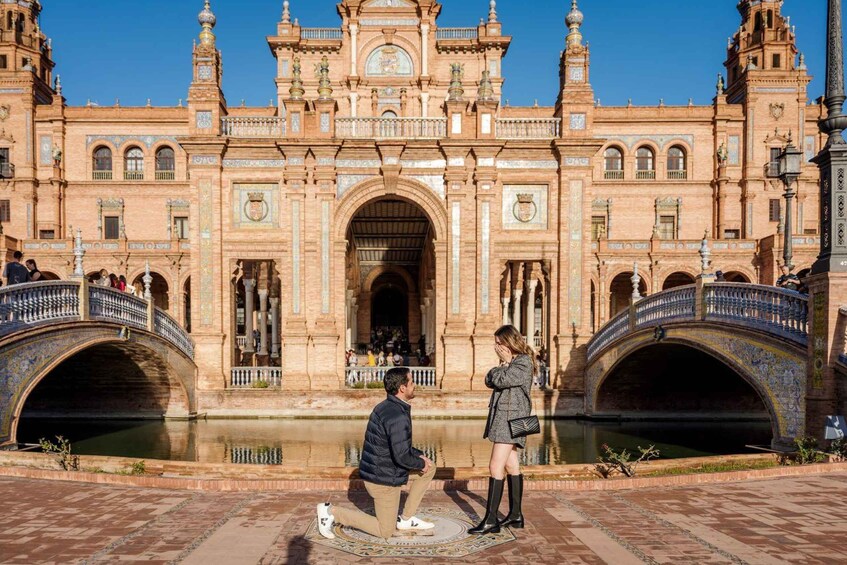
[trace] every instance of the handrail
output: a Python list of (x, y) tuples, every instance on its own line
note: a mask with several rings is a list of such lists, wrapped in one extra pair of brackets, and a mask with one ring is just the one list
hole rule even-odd
[(153, 329), (153, 333), (167, 340), (189, 357), (194, 359), (194, 344), (189, 334), (171, 317), (160, 308), (153, 308), (153, 324), (149, 325), (150, 303), (146, 300), (112, 288), (86, 283), (87, 312), (81, 312), (81, 283), (76, 281), (44, 281), (12, 285), (0, 289), (0, 337), (34, 327), (85, 320), (93, 320), (111, 323), (143, 330)]
[[(345, 368), (345, 382), (348, 387), (354, 387), (358, 384), (362, 384), (366, 386), (371, 383), (378, 382), (382, 382), (387, 372), (391, 367), (351, 366)], [(416, 386), (431, 388), (436, 386), (436, 369), (433, 367), (409, 367), (414, 382)]]
[(230, 388), (259, 388), (280, 387), (282, 382), (282, 369), (279, 367), (232, 367), (230, 373)]
[(652, 295), (636, 303), (635, 310), (636, 321), (635, 325), (637, 329), (674, 320), (686, 319), (693, 320), (695, 316), (695, 301), (696, 289), (695, 285), (686, 285)]
[(436, 40), (442, 40), (469, 39), (478, 39), (479, 33), (477, 28), (464, 27), (462, 28), (441, 28), (436, 30)]
[(447, 118), (426, 118), (422, 117), (396, 118), (366, 118), (337, 118), (335, 132), (336, 138), (383, 139), (440, 139), (447, 136)]
[(284, 137), (286, 132), (285, 119), (278, 117), (244, 116), (237, 117), (225, 117), (221, 118), (221, 123), (222, 135), (229, 137), (256, 138), (277, 138)]
[(496, 137), (499, 139), (553, 139), (560, 137), (561, 127), (561, 118), (498, 118), (496, 121)]
[(336, 40), (343, 39), (343, 31), (339, 28), (302, 28), (300, 35), (301, 39), (326, 40)]

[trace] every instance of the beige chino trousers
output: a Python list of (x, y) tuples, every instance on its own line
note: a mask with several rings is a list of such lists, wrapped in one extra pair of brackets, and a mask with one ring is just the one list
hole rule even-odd
[[(388, 540), (394, 533), (398, 516), (402, 487), (393, 487), (364, 482), (365, 488), (374, 501), (375, 517), (355, 509), (351, 509), (333, 506), (331, 511), (336, 523), (363, 531), (373, 536)], [(434, 476), (436, 470), (434, 465), (427, 474), (410, 473), (409, 478), (410, 489), (405, 505), (403, 515), (411, 517), (417, 512), (422, 498)]]

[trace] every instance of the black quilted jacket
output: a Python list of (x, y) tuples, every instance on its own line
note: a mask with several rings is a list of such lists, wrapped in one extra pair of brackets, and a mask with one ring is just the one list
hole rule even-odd
[(360, 462), (359, 473), (361, 479), (371, 483), (387, 486), (401, 486), (407, 484), (409, 470), (422, 470), (425, 462), (419, 457), (423, 453), (412, 446), (411, 407), (391, 394), (386, 400), (377, 405), (371, 413), (366, 431), (363, 450)]

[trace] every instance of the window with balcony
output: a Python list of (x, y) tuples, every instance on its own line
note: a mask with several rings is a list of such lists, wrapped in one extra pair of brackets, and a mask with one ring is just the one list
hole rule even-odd
[(604, 153), (604, 178), (607, 180), (621, 180), (624, 178), (623, 169), (623, 156), (621, 150), (616, 147), (609, 147)]
[(0, 148), (0, 178), (9, 179), (14, 177), (14, 167), (11, 163), (10, 158), (10, 148)]
[(109, 240), (117, 240), (120, 236), (120, 220), (119, 216), (106, 216), (103, 218), (104, 230), (104, 239)]
[(144, 176), (144, 153), (139, 147), (133, 147), (128, 149), (125, 155), (125, 159), (124, 180), (143, 180)]
[(724, 239), (731, 239), (735, 240), (740, 239), (740, 230), (734, 229), (730, 230), (724, 230)]
[(591, 233), (592, 240), (595, 241), (601, 239), (605, 237), (607, 232), (607, 221), (606, 216), (592, 216)]
[(112, 180), (112, 151), (107, 147), (98, 147), (93, 154), (93, 180)]
[(0, 200), (0, 222), (11, 222), (10, 215), (11, 217), (10, 210), (11, 212), (10, 200), (6, 199), (2, 199), (4, 200)]
[(175, 157), (174, 150), (169, 147), (163, 147), (158, 150), (156, 154), (156, 180), (175, 180)]
[(770, 159), (765, 168), (765, 176), (771, 178), (777, 178), (779, 175), (779, 158), (783, 150), (781, 147), (771, 147), (769, 151)]
[(182, 216), (183, 217), (178, 216), (174, 218), (174, 236), (178, 239), (189, 239), (189, 228), (188, 217)]
[(636, 153), (636, 179), (642, 180), (647, 179), (655, 179), (655, 160), (653, 151), (649, 148), (645, 147), (640, 147)]
[(666, 216), (664, 215), (659, 217), (659, 235), (661, 239), (666, 240), (676, 239), (676, 216)]
[(39, 239), (48, 239), (50, 240), (55, 239), (55, 231), (53, 230), (39, 230)]
[(769, 222), (779, 222), (781, 218), (781, 199), (769, 199)]
[(674, 146), (668, 151), (667, 174), (669, 180), (685, 180), (687, 177), (687, 164), (686, 153), (684, 149), (678, 146)]

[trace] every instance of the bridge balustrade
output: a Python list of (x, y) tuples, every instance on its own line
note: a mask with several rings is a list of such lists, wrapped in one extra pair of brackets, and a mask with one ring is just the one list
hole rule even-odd
[(193, 359), (194, 345), (188, 333), (169, 315), (146, 300), (112, 288), (72, 281), (46, 281), (8, 286), (0, 290), (0, 337), (32, 327), (67, 322), (93, 320), (111, 323), (152, 332), (167, 340)]
[[(599, 353), (614, 342), (635, 331), (662, 324), (677, 322), (713, 321), (764, 332), (806, 346), (808, 338), (808, 296), (795, 291), (768, 286), (734, 283), (700, 283), (661, 292), (635, 302), (633, 306), (619, 314), (597, 332), (588, 344), (588, 360), (592, 361)], [(847, 350), (842, 361), (847, 365)]]
[(796, 342), (802, 345), (807, 345), (808, 296), (791, 290), (757, 285), (730, 283), (718, 283), (705, 286), (704, 290), (705, 304), (705, 321), (729, 321), (736, 325), (762, 330)]
[(258, 383), (267, 383), (267, 387), (280, 387), (282, 382), (282, 369), (279, 367), (232, 367), (230, 385), (233, 388), (265, 388)]

